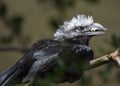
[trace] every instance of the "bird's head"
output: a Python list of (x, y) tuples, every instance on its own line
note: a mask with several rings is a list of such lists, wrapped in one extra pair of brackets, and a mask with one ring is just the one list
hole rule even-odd
[(91, 37), (106, 34), (102, 31), (108, 30), (102, 26), (102, 25), (98, 23), (94, 23), (94, 21), (92, 17), (92, 16), (81, 15), (77, 15), (77, 17), (73, 17), (70, 21), (65, 21), (63, 25), (61, 25), (55, 33), (54, 36), (57, 40), (69, 40), (74, 41), (72, 40), (78, 41), (82, 39), (82, 38), (86, 39), (84, 38), (89, 38)]

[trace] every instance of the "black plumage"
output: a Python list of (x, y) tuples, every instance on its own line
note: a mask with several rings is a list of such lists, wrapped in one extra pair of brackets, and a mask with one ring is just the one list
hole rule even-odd
[[(11, 68), (4, 72), (0, 75), (0, 85), (3, 86), (9, 86), (13, 80), (19, 79), (20, 81), (25, 82), (32, 81), (35, 77), (44, 78), (42, 77), (47, 77), (47, 75), (52, 74), (52, 78), (53, 77), (55, 78), (51, 80), (55, 82), (65, 82), (63, 81), (73, 82), (79, 79), (81, 76), (85, 67), (89, 64), (89, 61), (93, 59), (94, 55), (92, 50), (89, 46), (89, 41), (92, 36), (104, 34), (101, 31), (105, 30), (102, 26), (94, 24), (93, 23), (92, 18), (88, 16), (88, 17), (84, 15), (79, 15), (76, 19), (80, 21), (80, 23), (85, 20), (85, 22), (86, 22), (91, 19), (91, 23), (87, 23), (89, 24), (85, 26), (80, 25), (79, 27), (74, 25), (74, 27), (70, 27), (73, 29), (68, 30), (66, 24), (65, 24), (58, 29), (55, 34), (56, 39), (47, 39), (39, 41), (33, 45), (25, 55)], [(67, 25), (70, 25), (73, 19), (71, 21), (67, 22)], [(93, 27), (94, 25), (94, 29), (92, 29)], [(80, 20), (79, 18), (80, 16)], [(62, 36), (61, 34), (62, 32)]]

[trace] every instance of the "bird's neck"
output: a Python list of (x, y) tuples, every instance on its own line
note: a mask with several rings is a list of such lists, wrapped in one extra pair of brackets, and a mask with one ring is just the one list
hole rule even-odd
[(90, 37), (79, 37), (81, 38), (76, 38), (64, 40), (66, 42), (70, 44), (77, 44), (84, 45), (88, 46), (89, 45), (89, 41)]

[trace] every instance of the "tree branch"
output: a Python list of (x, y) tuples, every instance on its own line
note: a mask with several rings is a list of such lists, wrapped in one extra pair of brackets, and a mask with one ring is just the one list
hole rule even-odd
[(19, 44), (19, 46), (15, 45), (0, 45), (0, 51), (18, 51), (23, 52), (28, 50), (28, 47), (24, 46), (20, 46)]
[[(117, 66), (120, 67), (120, 49), (119, 47), (116, 51), (107, 55), (105, 55), (101, 57), (91, 60), (87, 66), (86, 66), (84, 70), (87, 70), (92, 69), (99, 66), (112, 62), (113, 63)], [(0, 51), (18, 51), (23, 52), (28, 50), (29, 48), (25, 46), (21, 46), (9, 45), (0, 45)]]
[(120, 67), (120, 49), (119, 47), (116, 51), (107, 55), (105, 55), (96, 59), (91, 60), (89, 63), (89, 65), (84, 69), (87, 70), (92, 69), (99, 66), (106, 64), (110, 62), (114, 63), (116, 66)]

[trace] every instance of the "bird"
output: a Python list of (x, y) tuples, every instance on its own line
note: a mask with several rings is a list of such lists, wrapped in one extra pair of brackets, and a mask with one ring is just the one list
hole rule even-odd
[(12, 82), (18, 79), (21, 83), (30, 82), (36, 78), (37, 77), (41, 78), (39, 79), (41, 80), (46, 78), (50, 78), (47, 76), (51, 76), (52, 77), (51, 81), (58, 82), (58, 83), (67, 81), (68, 82), (72, 83), (81, 78), (83, 74), (84, 70), (84, 69), (89, 63), (89, 61), (94, 59), (94, 53), (92, 49), (89, 45), (89, 41), (92, 37), (102, 35), (104, 35), (107, 28), (103, 27), (101, 24), (94, 22), (93, 17), (89, 15), (79, 14), (66, 22), (65, 20), (62, 26), (61, 24), (54, 34), (54, 39), (44, 39), (37, 42), (33, 44), (31, 48), (26, 52), (20, 60), (16, 62), (17, 63), (0, 75), (0, 86), (10, 86)]

